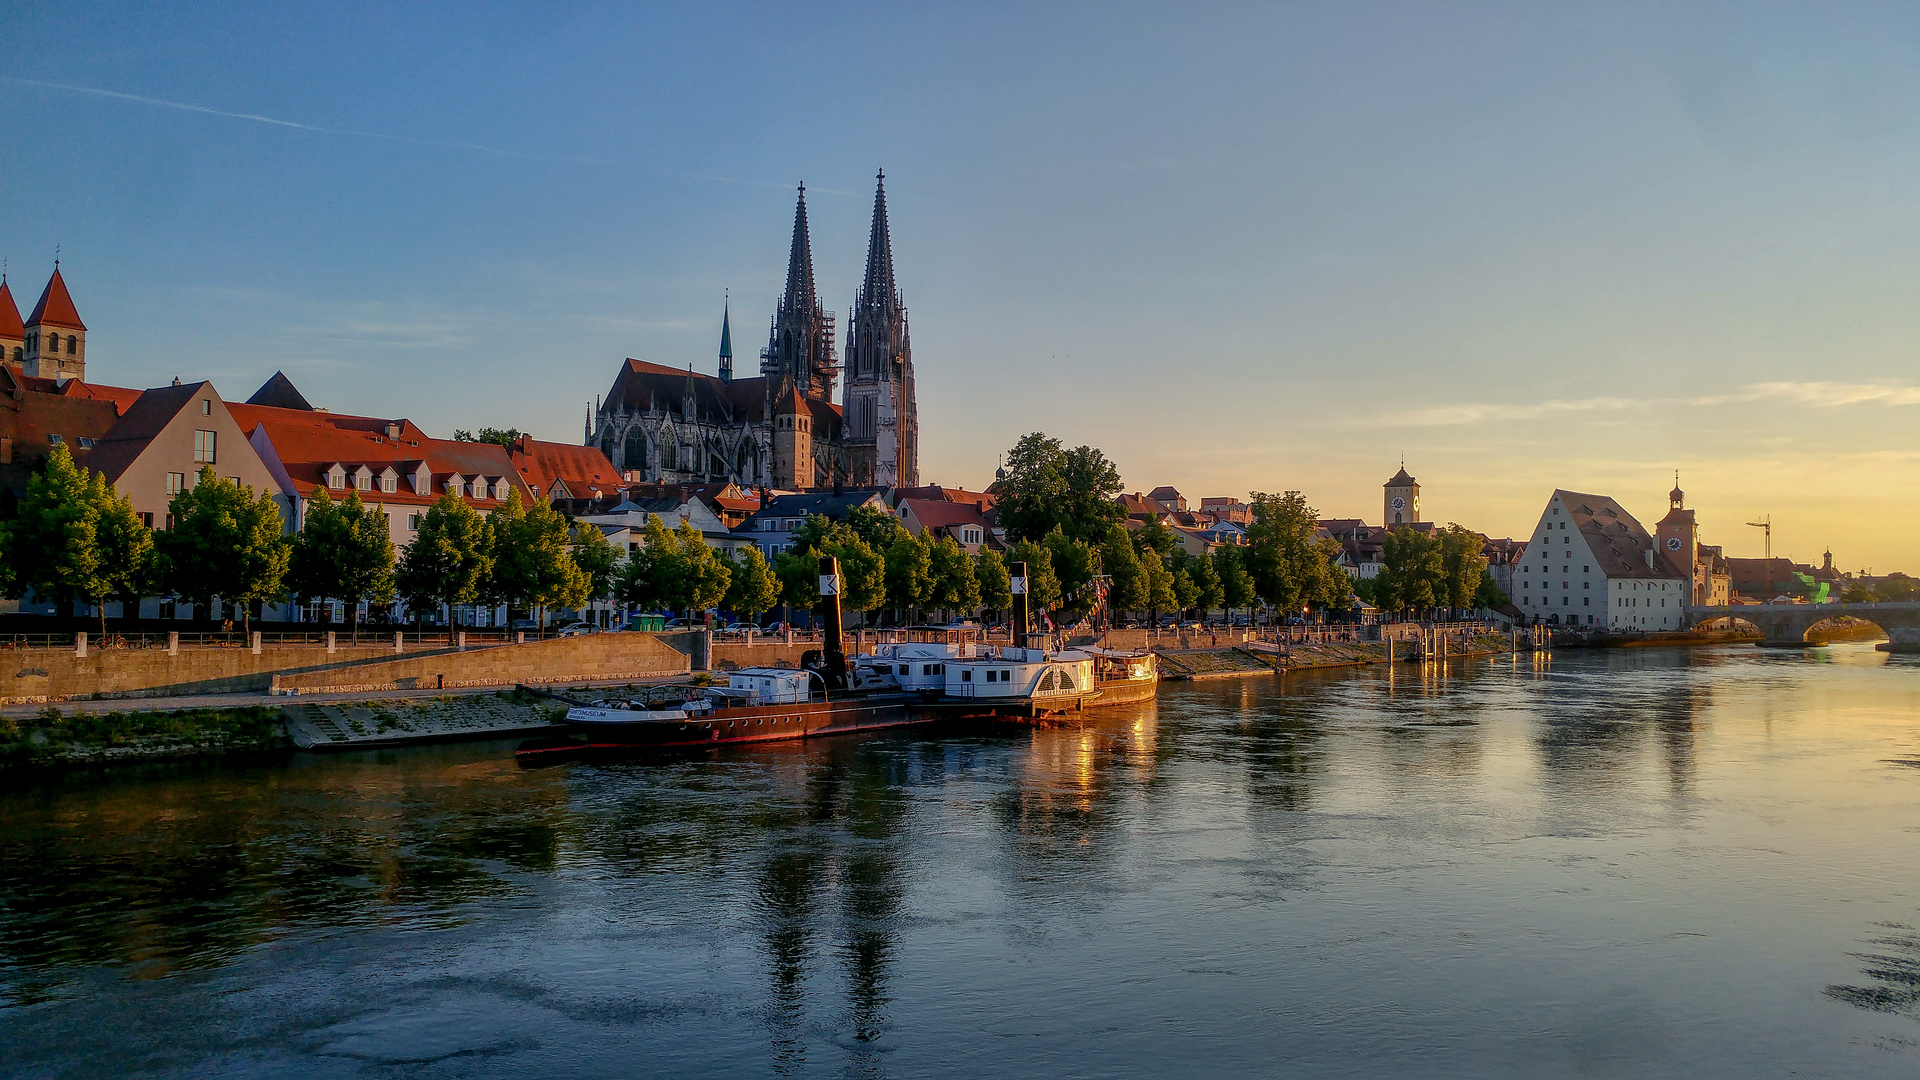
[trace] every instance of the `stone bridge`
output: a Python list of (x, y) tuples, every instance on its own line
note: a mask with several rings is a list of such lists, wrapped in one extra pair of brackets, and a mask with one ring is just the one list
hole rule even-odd
[(1885, 603), (1775, 604), (1716, 607), (1693, 607), (1685, 609), (1686, 625), (1692, 627), (1722, 619), (1736, 619), (1750, 624), (1762, 632), (1765, 646), (1793, 646), (1805, 644), (1807, 632), (1818, 624), (1843, 616), (1850, 616), (1876, 625), (1886, 632), (1894, 646), (1903, 650), (1920, 648), (1920, 602), (1889, 602)]

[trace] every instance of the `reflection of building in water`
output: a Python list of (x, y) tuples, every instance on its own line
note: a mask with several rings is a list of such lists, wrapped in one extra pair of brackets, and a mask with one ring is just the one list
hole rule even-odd
[[(796, 747), (785, 752), (805, 754), (804, 791), (767, 801), (760, 824), (769, 838), (754, 888), (761, 938), (767, 952), (771, 1002), (766, 1018), (776, 1067), (784, 1072), (804, 1063), (809, 979), (818, 977), (823, 943), (841, 958), (847, 999), (844, 1019), (851, 1024), (857, 1045), (871, 1044), (884, 1034), (888, 974), (896, 949), (904, 896), (899, 833), (908, 803), (905, 789), (910, 779), (903, 766), (891, 756), (863, 754), (857, 742), (819, 750)], [(868, 1051), (853, 1048), (856, 1069), (877, 1065)]]

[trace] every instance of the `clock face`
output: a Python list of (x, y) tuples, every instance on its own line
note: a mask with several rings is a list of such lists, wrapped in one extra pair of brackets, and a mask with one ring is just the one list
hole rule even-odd
[(1667, 548), (1672, 551), (1679, 551), (1683, 545), (1682, 539), (1678, 537), (1669, 537), (1666, 542)]
[(1391, 501), (1392, 508), (1396, 510), (1404, 510), (1406, 506), (1406, 500), (1402, 497), (1396, 496)]

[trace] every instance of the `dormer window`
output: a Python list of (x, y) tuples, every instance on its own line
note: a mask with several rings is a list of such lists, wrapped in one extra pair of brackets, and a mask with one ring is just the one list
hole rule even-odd
[(58, 446), (63, 444), (63, 436), (56, 433), (49, 433), (47, 437), (50, 445)]
[(364, 472), (355, 476), (355, 486), (357, 490), (364, 491), (371, 491), (371, 477)]
[(339, 490), (344, 489), (346, 485), (346, 475), (344, 470), (341, 466), (336, 466), (327, 473), (327, 485), (330, 489)]
[(390, 472), (381, 476), (381, 492), (387, 494), (392, 494), (397, 492), (397, 477)]

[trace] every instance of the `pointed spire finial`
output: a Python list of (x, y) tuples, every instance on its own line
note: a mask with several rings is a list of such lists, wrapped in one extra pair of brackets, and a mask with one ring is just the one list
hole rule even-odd
[(61, 246), (57, 241), (56, 246), (55, 270), (58, 271), (61, 259)]

